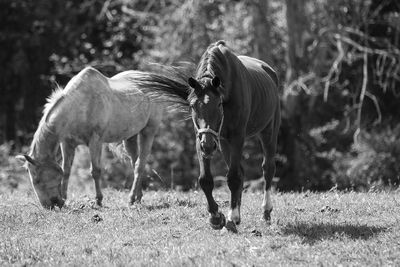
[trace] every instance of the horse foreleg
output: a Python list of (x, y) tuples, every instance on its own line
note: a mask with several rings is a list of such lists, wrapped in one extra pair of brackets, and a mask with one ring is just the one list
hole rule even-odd
[(149, 155), (151, 151), (152, 144), (156, 133), (157, 128), (153, 127), (145, 127), (139, 134), (139, 150), (138, 157), (135, 164), (134, 169), (134, 179), (132, 187), (129, 195), (130, 201), (130, 205), (136, 202), (140, 202), (143, 195), (142, 192), (142, 183), (143, 177), (145, 173), (145, 166)]
[(198, 180), (201, 187), (206, 197), (207, 201), (207, 209), (210, 214), (209, 222), (212, 228), (218, 230), (224, 227), (226, 222), (224, 214), (218, 211), (218, 206), (213, 197), (212, 193), (214, 186), (213, 178), (210, 169), (210, 159), (203, 157), (201, 151), (199, 138), (196, 142), (196, 146), (198, 157), (200, 170), (200, 174)]
[(94, 137), (89, 143), (89, 147), (91, 158), (91, 173), (94, 180), (96, 193), (96, 201), (97, 205), (101, 206), (102, 205), (103, 195), (101, 191), (100, 179), (101, 177), (101, 158), (102, 144), (98, 139), (100, 138)]
[[(126, 150), (130, 157), (130, 162), (133, 170), (135, 167), (135, 163), (137, 159), (137, 154), (138, 146), (137, 141), (138, 137), (139, 136), (135, 135), (124, 141), (124, 146)], [(125, 188), (129, 189), (132, 188), (134, 177), (135, 176), (128, 175), (126, 178), (125, 184)]]
[(241, 219), (240, 216), (240, 212), (241, 200), (243, 188), (243, 169), (241, 165), (241, 159), (242, 149), (244, 142), (244, 138), (238, 138), (230, 142), (230, 163), (228, 172), (227, 177), (228, 182), (228, 186), (231, 192), (231, 201), (230, 210), (226, 227), (229, 231), (237, 232), (235, 225), (240, 224)]
[(75, 152), (75, 146), (67, 142), (62, 142), (60, 145), (61, 149), (62, 157), (63, 181), (62, 179), (61, 194), (62, 198), (65, 200), (67, 199), (67, 195), (69, 179), (70, 174)]

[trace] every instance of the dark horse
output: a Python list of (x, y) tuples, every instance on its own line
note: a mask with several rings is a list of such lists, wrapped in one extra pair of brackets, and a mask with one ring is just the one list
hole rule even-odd
[[(269, 224), (271, 217), (272, 206), (271, 199), (271, 182), (275, 172), (275, 165), (274, 158), (276, 149), (278, 132), (280, 125), (280, 106), (278, 92), (278, 79), (274, 70), (266, 63), (257, 59), (245, 56), (237, 56), (226, 46), (223, 40), (210, 45), (203, 55), (197, 67), (196, 77), (187, 79), (191, 89), (187, 99), (189, 103), (196, 132), (196, 145), (200, 168), (199, 184), (204, 192), (208, 202), (208, 210), (210, 214), (210, 224), (215, 229), (221, 229), (224, 225), (229, 230), (236, 232), (236, 224), (240, 224), (240, 209), (243, 186), (243, 169), (241, 165), (241, 158), (245, 137), (257, 136), (261, 142), (264, 154), (264, 159), (262, 165), (265, 187), (263, 203), (263, 217)], [(218, 210), (218, 206), (213, 197), (212, 192), (214, 186), (213, 179), (210, 169), (210, 162), (216, 149), (220, 149), (229, 168), (227, 175), (228, 185), (231, 192), (231, 204), (228, 219)]]

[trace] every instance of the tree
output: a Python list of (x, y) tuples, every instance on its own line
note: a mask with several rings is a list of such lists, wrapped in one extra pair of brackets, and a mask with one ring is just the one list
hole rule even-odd
[(267, 20), (269, 11), (268, 4), (268, 0), (257, 0), (252, 3), (252, 18), (254, 30), (254, 41), (253, 46), (254, 51), (253, 56), (262, 60), (270, 64), (272, 63), (272, 57), (271, 53), (272, 49), (271, 40), (271, 32), (270, 21)]

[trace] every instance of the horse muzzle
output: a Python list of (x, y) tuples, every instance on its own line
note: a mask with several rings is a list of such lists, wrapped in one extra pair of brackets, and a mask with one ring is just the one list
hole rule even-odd
[(217, 143), (214, 139), (212, 142), (207, 142), (209, 143), (202, 141), (200, 142), (200, 146), (203, 158), (212, 158), (214, 154), (214, 153), (217, 149)]

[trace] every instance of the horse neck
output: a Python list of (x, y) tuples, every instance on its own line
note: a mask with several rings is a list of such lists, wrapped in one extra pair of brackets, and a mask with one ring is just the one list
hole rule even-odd
[[(225, 65), (222, 76), (221, 80), (224, 86), (224, 102), (228, 102), (230, 98), (235, 98), (234, 94), (235, 95), (240, 94), (235, 88), (239, 88), (244, 89), (242, 81), (243, 79), (243, 75), (246, 75), (247, 71), (245, 67), (240, 60), (235, 54), (229, 52), (225, 54), (226, 67)], [(233, 84), (232, 81), (236, 81)]]
[(41, 123), (39, 127), (34, 136), (34, 139), (32, 143), (31, 150), (31, 154), (35, 159), (40, 160), (48, 159), (55, 160), (55, 157), (59, 143), (58, 138), (56, 134), (52, 129), (54, 127), (48, 127), (45, 123)]

